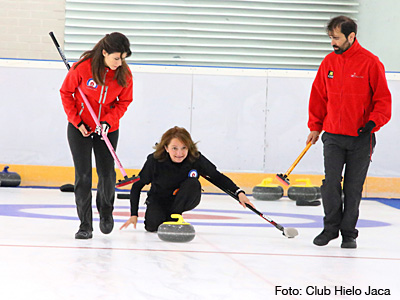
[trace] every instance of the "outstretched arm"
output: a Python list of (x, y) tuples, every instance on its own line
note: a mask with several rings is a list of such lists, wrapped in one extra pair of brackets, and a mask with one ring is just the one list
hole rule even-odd
[(222, 173), (217, 170), (216, 166), (212, 163), (203, 155), (200, 156), (199, 162), (201, 166), (201, 175), (210, 182), (216, 186), (229, 195), (235, 198), (244, 208), (247, 204), (253, 207), (254, 206), (245, 194), (245, 192), (241, 189), (228, 177)]
[[(205, 176), (203, 175), (204, 178), (211, 183), (226, 193), (230, 196), (239, 201), (240, 205), (242, 205), (245, 209), (247, 206), (247, 205), (252, 207), (255, 208), (255, 207), (247, 197), (244, 192), (243, 190), (239, 189), (235, 192), (222, 186), (214, 179), (209, 176)], [(230, 179), (221, 173), (221, 175), (222, 175), (230, 180)]]
[(138, 219), (138, 215), (139, 203), (141, 191), (145, 185), (151, 182), (152, 175), (151, 170), (153, 170), (152, 160), (152, 153), (147, 158), (147, 159), (142, 169), (139, 174), (140, 180), (137, 181), (132, 185), (130, 193), (130, 202), (131, 210), (130, 208), (131, 216), (119, 229), (127, 228), (131, 223), (133, 226), (136, 230), (136, 226)]

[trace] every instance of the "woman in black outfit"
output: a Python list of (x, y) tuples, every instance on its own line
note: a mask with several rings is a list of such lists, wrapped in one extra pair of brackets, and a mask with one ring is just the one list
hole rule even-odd
[(146, 202), (147, 206), (144, 224), (147, 231), (153, 232), (157, 231), (159, 225), (166, 221), (171, 221), (170, 214), (181, 214), (186, 211), (192, 210), (200, 203), (201, 193), (201, 186), (199, 180), (199, 176), (208, 176), (219, 186), (238, 195), (240, 203), (245, 208), (246, 204), (253, 205), (242, 190), (230, 179), (226, 176), (218, 171), (215, 165), (199, 152), (189, 133), (186, 129), (175, 126), (164, 133), (160, 142), (155, 147), (155, 152), (149, 155), (139, 175), (141, 179), (133, 184), (130, 192), (131, 212), (131, 216), (128, 221), (123, 224), (120, 229), (126, 228), (131, 224), (136, 228), (138, 217), (138, 209), (140, 193), (144, 186), (151, 183), (151, 187)]

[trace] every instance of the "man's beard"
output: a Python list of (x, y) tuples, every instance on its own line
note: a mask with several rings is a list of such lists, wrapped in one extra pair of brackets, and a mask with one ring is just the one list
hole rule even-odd
[(337, 48), (336, 50), (334, 47), (334, 53), (337, 54), (341, 54), (343, 53), (351, 47), (349, 46), (351, 46), (349, 41), (347, 39), (346, 41), (342, 46)]

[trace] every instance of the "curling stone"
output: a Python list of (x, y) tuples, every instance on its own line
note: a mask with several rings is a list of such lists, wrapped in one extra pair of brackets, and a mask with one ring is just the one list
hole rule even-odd
[(321, 191), (321, 187), (319, 186), (315, 186), (315, 187), (317, 190), (316, 200), (318, 200), (322, 198)]
[(321, 204), (322, 203), (318, 200), (317, 200), (319, 196), (318, 193), (320, 194), (320, 190), (315, 186), (311, 185), (311, 183), (310, 179), (297, 179), (296, 182), (303, 182), (303, 184), (299, 185), (294, 185), (288, 188), (288, 198), (295, 201), (297, 206), (317, 206)]
[(265, 200), (269, 201), (274, 200), (279, 200), (283, 195), (283, 189), (281, 186), (274, 184), (270, 183), (272, 182), (272, 178), (265, 178), (261, 183), (253, 188), (252, 193), (253, 197), (257, 200)]
[(172, 214), (170, 218), (179, 219), (175, 222), (171, 221), (165, 222), (158, 227), (157, 233), (159, 238), (164, 241), (171, 242), (175, 242), (179, 243), (188, 242), (194, 239), (195, 235), (195, 230), (193, 226), (189, 223), (185, 222), (183, 218), (180, 214)]
[(65, 184), (60, 187), (60, 191), (65, 192), (74, 192), (74, 185), (72, 184)]
[(9, 166), (5, 166), (2, 172), (0, 172), (0, 186), (3, 187), (15, 187), (19, 186), (21, 182), (21, 178), (19, 174), (14, 172), (8, 172)]

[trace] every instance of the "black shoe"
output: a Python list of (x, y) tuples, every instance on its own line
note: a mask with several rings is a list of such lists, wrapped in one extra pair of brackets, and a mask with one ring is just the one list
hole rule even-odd
[(100, 217), (100, 229), (103, 234), (108, 234), (112, 232), (114, 226), (114, 222), (113, 217), (114, 216), (110, 215), (105, 217)]
[(342, 241), (341, 248), (349, 248), (353, 249), (358, 247), (357, 246), (356, 239), (355, 239), (351, 237), (343, 237)]
[(92, 237), (92, 232), (84, 230), (79, 230), (75, 235), (75, 239), (91, 239)]
[(321, 205), (321, 201), (317, 200), (297, 200), (296, 202), (296, 206), (317, 206)]
[(323, 246), (327, 245), (330, 241), (337, 238), (338, 237), (338, 233), (335, 233), (327, 232), (324, 230), (314, 239), (313, 243), (318, 246)]

